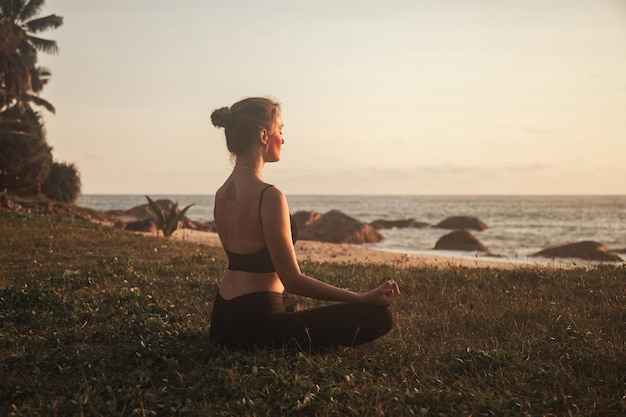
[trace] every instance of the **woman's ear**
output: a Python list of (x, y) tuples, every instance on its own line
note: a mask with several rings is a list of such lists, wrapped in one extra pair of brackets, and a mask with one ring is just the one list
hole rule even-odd
[(268, 141), (268, 134), (266, 129), (262, 129), (260, 132), (260, 140), (262, 144), (266, 144)]

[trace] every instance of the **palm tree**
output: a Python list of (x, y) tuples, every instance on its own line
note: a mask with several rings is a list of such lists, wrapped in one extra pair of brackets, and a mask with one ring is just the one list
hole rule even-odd
[(47, 143), (41, 116), (28, 106), (14, 106), (0, 113), (5, 119), (0, 130), (0, 192), (7, 192), (22, 195), (36, 195), (42, 192), (53, 162), (52, 149)]
[(55, 110), (49, 103), (37, 96), (50, 76), (49, 70), (37, 66), (37, 51), (55, 54), (59, 51), (56, 41), (41, 38), (35, 35), (41, 32), (61, 26), (63, 22), (63, 18), (53, 14), (45, 17), (35, 17), (44, 4), (44, 0), (0, 0), (0, 109), (17, 104), (25, 104), (29, 102), (43, 106), (49, 110)]

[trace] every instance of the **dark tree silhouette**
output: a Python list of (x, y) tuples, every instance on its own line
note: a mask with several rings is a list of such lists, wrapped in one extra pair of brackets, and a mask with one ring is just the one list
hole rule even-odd
[(49, 78), (50, 73), (47, 69), (37, 66), (37, 51), (55, 54), (59, 51), (56, 41), (41, 38), (36, 35), (42, 32), (62, 26), (63, 18), (53, 14), (45, 17), (36, 17), (44, 4), (44, 0), (0, 0), (0, 109), (6, 108), (13, 105), (32, 102), (37, 105), (41, 105), (50, 111), (54, 111), (53, 105), (37, 96)]

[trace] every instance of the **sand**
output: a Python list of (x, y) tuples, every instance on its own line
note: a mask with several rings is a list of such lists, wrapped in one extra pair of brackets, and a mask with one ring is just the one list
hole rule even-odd
[[(445, 257), (433, 255), (417, 255), (376, 250), (352, 244), (341, 244), (310, 241), (298, 241), (295, 245), (298, 260), (308, 260), (317, 262), (362, 263), (381, 263), (404, 267), (416, 266), (447, 267), (451, 266), (509, 268), (525, 266), (530, 264), (510, 261), (505, 259), (499, 260), (461, 257)], [(222, 246), (217, 233), (182, 229), (171, 235), (175, 239), (201, 243), (211, 246)], [(546, 262), (538, 260), (536, 266), (546, 266)]]

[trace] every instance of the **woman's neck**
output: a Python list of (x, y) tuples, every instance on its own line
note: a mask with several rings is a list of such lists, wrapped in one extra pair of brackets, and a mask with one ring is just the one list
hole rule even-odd
[(262, 161), (251, 158), (238, 158), (235, 164), (234, 170), (239, 170), (237, 171), (252, 173), (256, 175), (261, 178), (263, 167), (264, 165)]

